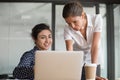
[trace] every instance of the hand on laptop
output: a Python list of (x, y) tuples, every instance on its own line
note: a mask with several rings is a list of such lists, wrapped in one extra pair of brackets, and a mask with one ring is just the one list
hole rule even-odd
[(107, 78), (103, 78), (103, 77), (96, 76), (96, 80), (109, 80)]

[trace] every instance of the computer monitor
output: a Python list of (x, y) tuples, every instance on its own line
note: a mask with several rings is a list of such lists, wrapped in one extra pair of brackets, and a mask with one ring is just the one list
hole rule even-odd
[(35, 80), (81, 80), (81, 75), (83, 63), (83, 55), (84, 55), (82, 51), (36, 51), (35, 56), (35, 60), (34, 75)]

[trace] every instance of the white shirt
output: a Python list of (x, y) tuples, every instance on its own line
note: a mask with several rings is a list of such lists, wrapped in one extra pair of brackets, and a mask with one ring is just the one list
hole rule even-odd
[[(93, 33), (96, 32), (101, 32), (102, 30), (103, 23), (102, 22), (102, 18), (100, 14), (94, 15), (89, 15), (87, 13), (88, 26), (87, 24), (87, 29), (86, 33), (87, 31), (86, 37), (87, 35), (87, 42), (85, 39), (80, 32), (81, 31), (76, 31), (71, 28), (72, 27), (66, 26), (64, 29), (64, 39), (67, 40), (73, 40), (73, 50), (76, 51), (82, 51), (80, 50), (84, 51), (84, 59), (85, 63), (91, 63), (91, 51), (90, 53), (91, 49), (92, 41), (93, 37)], [(101, 50), (99, 48), (99, 54), (98, 52), (99, 58), (98, 59), (98, 63), (102, 63), (99, 61), (101, 61), (100, 56), (101, 52), (100, 54)]]

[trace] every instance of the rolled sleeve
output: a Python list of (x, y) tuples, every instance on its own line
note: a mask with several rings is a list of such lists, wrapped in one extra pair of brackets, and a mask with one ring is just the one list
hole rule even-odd
[(101, 15), (99, 14), (97, 15), (96, 15), (94, 27), (95, 27), (94, 30), (94, 32), (102, 32), (103, 20)]

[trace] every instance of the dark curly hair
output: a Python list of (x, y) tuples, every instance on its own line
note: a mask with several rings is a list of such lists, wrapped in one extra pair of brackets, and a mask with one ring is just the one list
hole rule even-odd
[(49, 30), (51, 33), (51, 31), (48, 25), (44, 23), (40, 23), (42, 24), (38, 24), (33, 27), (32, 31), (31, 36), (36, 40), (39, 33), (43, 30)]

